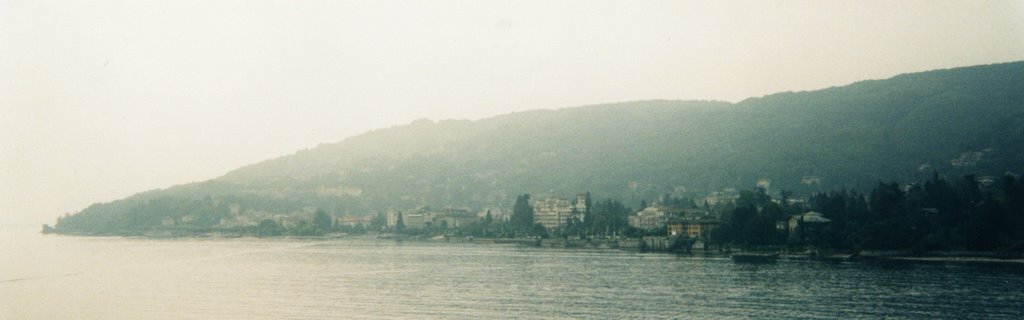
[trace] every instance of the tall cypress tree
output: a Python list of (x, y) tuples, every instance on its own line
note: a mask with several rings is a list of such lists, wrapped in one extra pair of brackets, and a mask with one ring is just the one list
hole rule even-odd
[(513, 226), (521, 230), (528, 230), (533, 225), (534, 215), (534, 211), (532, 207), (529, 203), (529, 197), (528, 193), (523, 195), (517, 196), (517, 199), (513, 209), (513, 213), (511, 219)]

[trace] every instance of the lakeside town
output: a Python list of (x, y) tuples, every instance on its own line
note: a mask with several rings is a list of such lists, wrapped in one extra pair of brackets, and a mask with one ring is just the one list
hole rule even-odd
[[(383, 239), (491, 243), (510, 243), (546, 247), (608, 248), (658, 252), (722, 254), (759, 259), (773, 259), (777, 257), (852, 260), (864, 258), (926, 256), (951, 256), (965, 258), (1020, 259), (1024, 250), (1020, 226), (1024, 221), (1021, 212), (1024, 184), (1018, 175), (1008, 173), (1001, 177), (976, 177), (971, 174), (951, 183), (936, 173), (928, 181), (906, 184), (881, 182), (869, 195), (847, 190), (817, 193), (807, 199), (797, 198), (785, 190), (769, 193), (770, 181), (759, 181), (757, 188), (746, 190), (724, 189), (696, 199), (676, 197), (666, 193), (655, 199), (641, 201), (637, 210), (613, 199), (595, 201), (587, 191), (568, 197), (548, 197), (533, 199), (527, 194), (519, 195), (511, 208), (420, 207), (411, 209), (390, 208), (386, 211), (360, 215), (331, 213), (311, 205), (287, 214), (246, 208), (236, 203), (226, 204), (227, 212), (207, 227), (197, 227), (204, 217), (192, 213), (163, 218), (158, 225), (125, 235), (156, 237), (203, 236), (257, 236), (340, 237), (370, 234)], [(43, 233), (86, 234), (63, 228), (59, 218), (57, 228), (44, 224)]]

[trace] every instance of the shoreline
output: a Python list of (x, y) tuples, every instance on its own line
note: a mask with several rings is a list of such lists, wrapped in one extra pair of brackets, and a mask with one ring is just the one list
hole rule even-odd
[(839, 263), (861, 263), (886, 262), (925, 264), (994, 265), (1009, 265), (1024, 266), (1024, 257), (1005, 257), (1004, 253), (992, 251), (937, 251), (919, 255), (903, 250), (866, 250), (853, 254), (831, 254), (819, 255), (812, 253), (789, 253), (774, 251), (706, 250), (674, 250), (649, 248), (645, 243), (650, 243), (651, 238), (661, 241), (658, 237), (642, 238), (573, 239), (505, 238), (443, 237), (445, 238), (400, 235), (385, 233), (350, 234), (336, 233), (319, 236), (299, 236), (287, 235), (263, 237), (252, 235), (228, 233), (141, 235), (53, 232), (42, 236), (51, 235), (78, 237), (115, 237), (129, 239), (152, 239), (157, 240), (176, 239), (270, 239), (317, 240), (339, 240), (354, 238), (400, 242), (406, 241), (432, 243), (461, 243), (486, 245), (490, 244), (515, 245), (540, 248), (614, 250), (658, 254), (667, 254), (696, 256), (729, 257), (737, 253), (779, 253), (778, 260), (789, 261), (815, 261)]

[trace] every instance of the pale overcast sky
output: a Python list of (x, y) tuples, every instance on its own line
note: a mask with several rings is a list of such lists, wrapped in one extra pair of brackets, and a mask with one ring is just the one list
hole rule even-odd
[(910, 72), (1024, 59), (1024, 1), (788, 1), (784, 2), (606, 1), (16, 1), (0, 0), (0, 226), (33, 226), (52, 222), (61, 212), (76, 212), (95, 202), (112, 201), (141, 191), (214, 178), (235, 168), (374, 129), (407, 123), (415, 119), (477, 119), (516, 111), (646, 99), (706, 99), (734, 101), (781, 91), (810, 90)]

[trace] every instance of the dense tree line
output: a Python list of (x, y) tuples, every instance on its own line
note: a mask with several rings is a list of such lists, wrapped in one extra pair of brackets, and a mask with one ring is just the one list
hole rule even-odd
[[(725, 216), (725, 222), (715, 234), (715, 239), (722, 243), (750, 247), (792, 245), (842, 249), (899, 249), (919, 252), (937, 250), (1024, 251), (1024, 182), (1017, 176), (1008, 174), (996, 179), (987, 178), (980, 180), (971, 174), (950, 182), (934, 173), (931, 178), (923, 182), (904, 185), (894, 182), (881, 182), (867, 195), (848, 189), (814, 194), (806, 204), (798, 206), (787, 206), (785, 201), (773, 201), (762, 191), (743, 191), (734, 209)], [(831, 221), (818, 229), (796, 229), (801, 234), (789, 234), (787, 224), (782, 224), (788, 217), (809, 210), (818, 212)]]
[(619, 201), (609, 199), (594, 203), (590, 214), (587, 218), (586, 228), (582, 233), (599, 236), (603, 236), (624, 235), (634, 230), (628, 225), (628, 217), (632, 210)]

